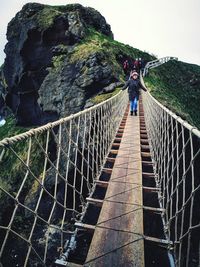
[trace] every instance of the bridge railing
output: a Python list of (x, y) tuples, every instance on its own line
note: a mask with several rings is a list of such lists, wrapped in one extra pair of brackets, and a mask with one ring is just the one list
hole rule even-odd
[(166, 236), (169, 241), (173, 241), (173, 247), (176, 266), (184, 267), (195, 266), (200, 266), (200, 131), (190, 125), (158, 102), (149, 92), (142, 94), (145, 118), (152, 155), (154, 163), (154, 169), (157, 186), (160, 190), (159, 197), (160, 206), (165, 210), (162, 215), (164, 223), (164, 228)]
[(178, 58), (176, 57), (171, 57), (167, 56), (167, 57), (160, 58), (152, 61), (149, 61), (146, 65), (143, 72), (143, 77), (147, 75), (149, 70), (149, 69), (157, 67), (171, 60), (178, 60)]
[(6, 266), (39, 266), (50, 266), (66, 248), (65, 244), (67, 239), (75, 232), (74, 222), (82, 220), (87, 208), (86, 198), (92, 194), (106, 157), (109, 151), (114, 137), (124, 113), (128, 101), (127, 92), (123, 91), (111, 98), (95, 106), (78, 113), (10, 138), (3, 139), (0, 144), (0, 263)]

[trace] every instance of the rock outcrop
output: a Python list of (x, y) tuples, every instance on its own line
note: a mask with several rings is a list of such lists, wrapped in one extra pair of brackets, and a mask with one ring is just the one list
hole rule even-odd
[(100, 13), (91, 8), (86, 8), (78, 4), (65, 6), (55, 7), (34, 3), (30, 3), (25, 5), (22, 9), (8, 25), (7, 36), (8, 42), (5, 48), (6, 57), (4, 67), (4, 73), (8, 92), (6, 98), (6, 102), (16, 116), (19, 125), (39, 125), (76, 112), (83, 108), (88, 98), (112, 82), (118, 81), (116, 77), (112, 74), (112, 70), (103, 55), (98, 53), (93, 53), (86, 58), (77, 62), (71, 62), (69, 54), (73, 52), (76, 47), (88, 34), (88, 30), (91, 28), (113, 39), (113, 36), (110, 27)]
[(103, 93), (108, 93), (112, 92), (118, 87), (122, 87), (123, 85), (123, 83), (121, 82), (114, 82), (116, 83), (111, 83), (110, 85), (103, 88)]
[(1, 66), (0, 69), (0, 116), (4, 116), (5, 114), (5, 97), (6, 91), (5, 89), (4, 78), (2, 70), (3, 66)]

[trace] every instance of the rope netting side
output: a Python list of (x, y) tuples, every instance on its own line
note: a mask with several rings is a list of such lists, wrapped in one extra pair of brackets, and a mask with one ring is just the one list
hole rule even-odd
[(95, 182), (98, 178), (127, 105), (128, 100), (127, 93), (124, 91), (100, 104), (71, 116), (29, 131), (23, 134), (0, 141), (0, 255), (2, 266), (40, 266), (50, 266), (63, 250), (67, 238), (75, 231), (74, 222), (80, 221), (87, 208), (86, 198), (92, 194)]
[(200, 266), (200, 132), (176, 115), (163, 106), (148, 93), (143, 93), (143, 102), (149, 141), (150, 141), (151, 152), (154, 162), (154, 168), (157, 186), (161, 189), (159, 197), (160, 206), (166, 210), (162, 215), (165, 223), (164, 228), (166, 236), (169, 240), (173, 241), (173, 247), (176, 266)]

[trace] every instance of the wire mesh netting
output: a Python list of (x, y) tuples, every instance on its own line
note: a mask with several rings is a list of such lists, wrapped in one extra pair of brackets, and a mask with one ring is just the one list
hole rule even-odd
[(171, 112), (163, 106), (148, 93), (143, 95), (143, 102), (145, 114), (145, 118), (148, 131), (148, 135), (151, 147), (151, 151), (155, 166), (155, 172), (157, 187), (159, 187), (161, 192), (159, 198), (161, 207), (165, 209), (163, 217), (165, 223), (164, 227), (167, 239), (173, 241), (173, 247), (176, 266), (186, 267), (196, 266), (200, 266), (200, 132)]
[(92, 194), (96, 180), (100, 174), (103, 165), (128, 102), (127, 92), (123, 91), (110, 99), (89, 109), (63, 119), (29, 131), (23, 134), (0, 141), (0, 255), (2, 266), (50, 266), (64, 249), (65, 242), (69, 234), (75, 232), (74, 221), (81, 221), (86, 211), (87, 205), (86, 198)]

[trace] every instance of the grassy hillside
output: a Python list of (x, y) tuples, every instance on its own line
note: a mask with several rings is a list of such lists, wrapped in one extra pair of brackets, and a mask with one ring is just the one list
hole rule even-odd
[(4, 138), (13, 136), (24, 132), (30, 129), (31, 128), (27, 128), (16, 126), (16, 121), (14, 117), (14, 115), (10, 115), (10, 116), (6, 118), (6, 124), (2, 127), (0, 127), (0, 140), (2, 140)]
[(107, 62), (109, 62), (112, 67), (113, 72), (117, 74), (120, 79), (124, 80), (124, 75), (122, 66), (125, 59), (129, 58), (132, 59), (138, 58), (140, 57), (148, 61), (155, 59), (155, 57), (147, 53), (140, 50), (124, 44), (114, 40), (107, 36), (101, 33), (96, 31), (92, 28), (89, 28), (87, 37), (79, 44), (76, 47), (70, 55), (69, 54), (71, 63), (74, 63), (82, 59), (87, 59), (91, 54), (95, 53), (99, 53), (103, 54)]
[(195, 126), (200, 129), (200, 71), (200, 66), (192, 64), (188, 64), (183, 62), (177, 61), (170, 61), (154, 69), (150, 70), (148, 75), (145, 79), (145, 83), (154, 97), (158, 100), (164, 105), (186, 120), (191, 124)]

